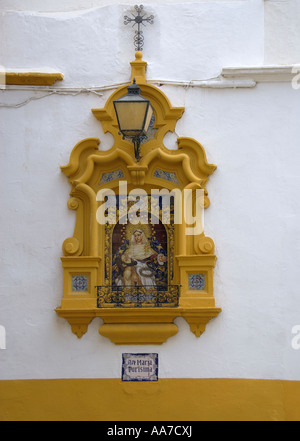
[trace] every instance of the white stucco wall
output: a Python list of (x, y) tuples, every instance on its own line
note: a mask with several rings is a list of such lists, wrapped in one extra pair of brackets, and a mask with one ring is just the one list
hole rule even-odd
[[(183, 319), (176, 319), (180, 332), (161, 346), (116, 346), (98, 334), (101, 319), (95, 319), (81, 339), (72, 334), (69, 324), (53, 311), (61, 302), (63, 277), (60, 259), (62, 242), (73, 233), (75, 213), (66, 208), (70, 187), (59, 167), (68, 163), (71, 150), (78, 141), (88, 137), (99, 137), (104, 150), (112, 145), (111, 135), (105, 135), (90, 108), (103, 107), (111, 91), (105, 91), (102, 96), (90, 93), (48, 95), (43, 91), (6, 89), (0, 92), (1, 214), (0, 325), (6, 329), (6, 349), (0, 349), (0, 379), (40, 378), (119, 378), (121, 373), (121, 353), (126, 352), (159, 352), (160, 378), (268, 378), (300, 380), (300, 351), (292, 348), (292, 326), (300, 324), (298, 290), (300, 282), (298, 267), (300, 254), (299, 233), (299, 134), (300, 89), (294, 90), (289, 82), (266, 82), (251, 88), (221, 89), (169, 86), (161, 87), (174, 106), (185, 106), (186, 110), (176, 129), (176, 135), (193, 137), (204, 145), (209, 161), (218, 165), (208, 184), (211, 205), (205, 215), (205, 233), (214, 239), (218, 259), (215, 271), (214, 295), (223, 312), (208, 324), (205, 333), (197, 340)], [(144, 58), (148, 63), (147, 78), (154, 80), (202, 80), (219, 75), (223, 67), (261, 66), (265, 62), (275, 64), (298, 64), (297, 25), (299, 11), (293, 1), (221, 0), (217, 1), (144, 3), (146, 12), (155, 14), (155, 22), (144, 29), (145, 41)], [(108, 85), (130, 80), (130, 61), (134, 60), (133, 29), (123, 25), (123, 16), (130, 8), (126, 2), (79, 1), (43, 2), (42, 8), (34, 1), (10, 1), (2, 0), (0, 64), (10, 70), (50, 69), (62, 72), (66, 78), (57, 87), (75, 88)], [(295, 31), (291, 46), (283, 43), (279, 33), (274, 34), (282, 7), (287, 10), (281, 32), (288, 34), (290, 27)], [(169, 148), (175, 148), (175, 134), (165, 139)], [(25, 106), (9, 107), (28, 100)], [(282, 46), (277, 46), (277, 36)]]
[(300, 29), (298, 25), (300, 12), (300, 4), (298, 0), (265, 0), (265, 64), (281, 63), (283, 64), (296, 63), (300, 62), (299, 46), (300, 44)]

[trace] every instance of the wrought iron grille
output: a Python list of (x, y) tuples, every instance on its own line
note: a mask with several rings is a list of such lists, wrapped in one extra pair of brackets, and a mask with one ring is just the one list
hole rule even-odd
[(179, 302), (179, 285), (149, 286), (151, 285), (141, 286), (117, 286), (106, 285), (102, 286), (96, 286), (97, 290), (97, 308), (114, 307), (177, 307)]

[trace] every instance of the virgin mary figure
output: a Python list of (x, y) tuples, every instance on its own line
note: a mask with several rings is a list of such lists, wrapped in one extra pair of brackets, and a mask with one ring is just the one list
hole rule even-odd
[(127, 239), (121, 246), (116, 254), (113, 262), (115, 274), (114, 283), (118, 286), (142, 286), (148, 290), (157, 286), (157, 284), (166, 284), (166, 265), (167, 259), (165, 251), (159, 242), (154, 237), (147, 238), (145, 232), (145, 226), (132, 228), (132, 224), (127, 232)]

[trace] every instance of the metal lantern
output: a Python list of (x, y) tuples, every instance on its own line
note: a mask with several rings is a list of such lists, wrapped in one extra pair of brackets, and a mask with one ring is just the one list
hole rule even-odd
[(120, 132), (125, 139), (130, 139), (134, 144), (135, 152), (135, 156), (138, 162), (140, 158), (139, 152), (140, 148), (141, 138), (147, 136), (147, 134), (153, 113), (153, 109), (149, 100), (141, 96), (141, 92), (140, 88), (136, 83), (135, 78), (132, 83), (128, 88), (128, 92), (125, 96), (113, 101)]

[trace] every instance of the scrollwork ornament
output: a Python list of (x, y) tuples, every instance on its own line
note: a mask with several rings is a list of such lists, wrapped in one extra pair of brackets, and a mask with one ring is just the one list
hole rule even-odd
[(208, 237), (204, 236), (203, 237), (199, 239), (200, 240), (196, 243), (196, 247), (201, 253), (206, 254), (210, 254), (214, 252), (214, 243), (212, 239)]
[(62, 247), (63, 251), (66, 256), (71, 255), (75, 255), (79, 250), (79, 242), (77, 238), (73, 237), (65, 239), (65, 240)]
[(207, 209), (210, 205), (210, 199), (206, 196), (204, 196), (204, 209)]
[(68, 201), (67, 206), (68, 204), (68, 208), (72, 210), (76, 210), (79, 206), (79, 199), (74, 197), (71, 197)]

